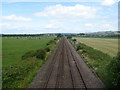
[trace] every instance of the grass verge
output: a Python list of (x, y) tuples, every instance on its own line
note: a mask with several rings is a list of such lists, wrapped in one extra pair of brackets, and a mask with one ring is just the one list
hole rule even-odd
[(82, 43), (76, 45), (74, 44), (72, 39), (70, 40), (71, 42), (78, 52), (79, 53), (83, 56), (84, 60), (89, 67), (93, 69), (95, 73), (96, 73), (106, 86), (106, 87), (110, 88), (114, 88), (118, 87), (116, 88), (120, 87), (120, 53), (118, 53), (117, 57), (112, 57), (107, 54), (104, 53), (91, 47), (86, 45)]

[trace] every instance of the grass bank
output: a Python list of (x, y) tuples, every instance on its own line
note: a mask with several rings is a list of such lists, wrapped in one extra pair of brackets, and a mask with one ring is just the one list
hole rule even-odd
[(105, 53), (103, 53), (103, 52), (93, 48), (82, 43), (81, 43), (77, 45), (73, 44), (73, 41), (76, 41), (71, 39), (70, 42), (71, 40), (71, 42), (74, 46), (78, 52), (79, 53), (84, 57), (84, 60), (88, 66), (94, 70), (94, 71), (99, 77), (108, 88), (119, 87), (120, 85), (120, 53), (117, 53), (119, 54), (115, 57), (112, 57)]

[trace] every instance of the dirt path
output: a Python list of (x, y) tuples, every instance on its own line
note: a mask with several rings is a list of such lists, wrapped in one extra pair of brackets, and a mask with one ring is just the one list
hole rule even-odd
[(86, 88), (84, 89), (91, 88), (105, 88), (104, 84), (103, 84), (99, 78), (95, 76), (85, 63), (80, 56), (66, 38), (62, 38), (59, 43), (58, 45), (54, 51), (49, 59), (38, 72), (38, 74), (35, 78), (33, 82), (29, 85), (29, 88)]

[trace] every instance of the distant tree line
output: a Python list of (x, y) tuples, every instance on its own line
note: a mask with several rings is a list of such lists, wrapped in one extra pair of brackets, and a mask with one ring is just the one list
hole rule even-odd
[(15, 36), (20, 37), (33, 36), (43, 36), (45, 34), (2, 34), (2, 37), (17, 37)]
[(116, 34), (112, 35), (95, 35), (86, 34), (82, 35), (77, 35), (75, 36), (84, 37), (100, 37), (98, 38), (103, 37), (109, 37), (110, 38), (115, 37), (117, 37), (115, 38), (120, 37), (120, 35), (114, 35)]
[(98, 38), (102, 37), (100, 38), (104, 37), (108, 37), (110, 38), (114, 37), (119, 38), (120, 36), (120, 31), (105, 31), (107, 32), (102, 32), (88, 33), (80, 33), (75, 36), (80, 37), (100, 37)]
[(36, 36), (34, 37), (38, 36), (42, 36), (46, 35), (51, 36), (55, 36), (60, 37), (65, 36), (69, 38), (72, 37), (96, 37), (103, 38), (101, 37), (115, 38), (120, 38), (120, 31), (102, 31), (104, 32), (100, 32), (86, 33), (53, 33), (39, 34), (0, 34), (0, 36), (5, 37), (17, 37), (15, 36), (20, 37), (27, 37), (25, 36), (29, 37), (27, 36), (33, 36), (31, 37)]
[(28, 36), (33, 37), (46, 36), (46, 35), (49, 36), (53, 36), (53, 34), (1, 34), (0, 36), (5, 37), (30, 37)]

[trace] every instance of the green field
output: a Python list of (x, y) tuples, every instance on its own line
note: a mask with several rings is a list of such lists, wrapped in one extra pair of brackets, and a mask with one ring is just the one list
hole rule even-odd
[[(48, 57), (49, 57), (51, 53), (54, 49), (56, 45), (57, 39), (54, 38), (56, 37), (52, 37), (42, 36), (40, 37), (7, 37), (3, 37), (2, 40), (2, 59), (2, 72), (3, 88), (27, 88), (28, 86), (33, 80), (37, 73), (37, 72), (40, 68), (46, 61)], [(44, 59), (40, 58), (38, 58), (35, 55), (40, 55), (38, 56), (44, 55), (39, 53), (38, 50), (41, 51), (41, 49), (44, 50), (45, 54), (44, 53), (45, 57)], [(27, 56), (27, 58), (23, 59), (22, 60), (22, 56)], [(50, 51), (46, 51), (46, 47), (50, 49)], [(32, 56), (33, 54), (34, 54), (34, 56)], [(29, 52), (31, 53), (28, 53)]]
[(20, 60), (22, 55), (28, 51), (33, 50), (34, 50), (38, 49), (43, 48), (45, 47), (47, 42), (53, 39), (55, 37), (41, 37), (40, 39), (38, 38), (34, 38), (30, 39), (32, 38), (28, 38), (22, 37), (24, 38), (18, 38), (17, 40), (17, 37), (3, 37), (2, 40), (2, 59), (3, 65), (1, 66), (8, 66), (15, 63)]
[(93, 48), (101, 51), (108, 54), (113, 57), (114, 56), (116, 56), (118, 51), (118, 39), (109, 38), (111, 39), (107, 38), (74, 38), (76, 39), (82, 43), (83, 43), (91, 47), (93, 47)]

